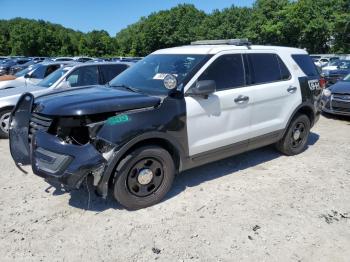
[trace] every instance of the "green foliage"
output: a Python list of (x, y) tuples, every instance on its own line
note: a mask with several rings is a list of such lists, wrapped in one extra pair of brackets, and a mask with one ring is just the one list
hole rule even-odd
[(17, 18), (10, 20), (0, 20), (0, 55), (56, 56), (75, 55), (86, 55), (95, 57), (108, 56), (144, 56), (157, 49), (187, 44), (194, 40), (209, 39), (248, 38), (254, 43), (290, 46), (305, 48), (311, 53), (335, 52), (342, 53), (350, 53), (350, 0), (257, 0), (251, 8), (232, 6), (222, 10), (215, 10), (209, 15), (188, 4), (181, 4), (169, 10), (153, 13), (147, 17), (143, 17), (137, 22), (120, 31), (116, 36), (112, 37), (104, 30), (85, 33), (65, 28), (59, 25), (39, 20), (33, 20)]

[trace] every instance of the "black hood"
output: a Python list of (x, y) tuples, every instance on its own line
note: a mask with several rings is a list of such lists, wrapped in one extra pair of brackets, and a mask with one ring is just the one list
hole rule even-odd
[(157, 106), (160, 102), (160, 97), (148, 96), (143, 94), (111, 88), (103, 86), (90, 86), (92, 87), (78, 88), (52, 93), (39, 97), (35, 101), (34, 112), (40, 113), (45, 115), (60, 116), (67, 116), (88, 115), (109, 112), (114, 112)]
[(345, 94), (350, 94), (350, 82), (348, 81), (341, 81), (341, 80), (336, 83), (337, 84), (332, 85), (329, 89), (330, 89), (332, 93)]

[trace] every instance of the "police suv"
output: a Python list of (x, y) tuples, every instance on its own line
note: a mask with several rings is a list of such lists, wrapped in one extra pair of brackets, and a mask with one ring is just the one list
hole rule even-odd
[(10, 147), (12, 156), (17, 165), (31, 165), (34, 173), (44, 178), (50, 183), (69, 188), (78, 188), (90, 174), (97, 193), (106, 198), (109, 186), (113, 186), (115, 199), (128, 209), (144, 208), (160, 201), (170, 189), (175, 175), (184, 170), (270, 144), (275, 144), (277, 149), (287, 155), (299, 154), (305, 149), (311, 128), (319, 118), (322, 89), (319, 74), (307, 52), (296, 48), (251, 45), (247, 40), (232, 40), (195, 41), (191, 45), (159, 50), (151, 54), (115, 78), (107, 86), (92, 86), (88, 88), (62, 91), (36, 98), (28, 93), (23, 95), (12, 113), (10, 128)]

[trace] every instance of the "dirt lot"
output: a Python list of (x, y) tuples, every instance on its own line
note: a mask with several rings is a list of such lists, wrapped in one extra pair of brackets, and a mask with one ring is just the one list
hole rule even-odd
[(0, 256), (2, 261), (146, 261), (154, 260), (169, 261), (350, 261), (350, 119), (328, 118), (322, 117), (311, 134), (308, 148), (303, 154), (293, 157), (282, 156), (269, 147), (257, 150), (185, 172), (176, 179), (174, 187), (165, 201), (153, 207), (133, 212), (124, 210), (110, 198), (106, 201), (92, 194), (90, 200), (87, 188), (65, 194), (50, 187), (40, 178), (31, 173), (23, 174), (14, 165), (10, 157), (7, 140), (0, 140)]

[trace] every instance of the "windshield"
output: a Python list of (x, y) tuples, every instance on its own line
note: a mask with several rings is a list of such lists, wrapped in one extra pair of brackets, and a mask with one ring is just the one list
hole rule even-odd
[(20, 71), (15, 74), (16, 77), (19, 77), (23, 76), (31, 71), (32, 71), (40, 66), (38, 65), (33, 65), (35, 66), (30, 66)]
[(69, 68), (63, 68), (59, 69), (50, 74), (36, 85), (40, 86), (45, 87), (50, 87), (60, 78), (66, 73), (68, 72)]
[(193, 75), (200, 67), (208, 55), (190, 55), (168, 54), (154, 54), (146, 57), (110, 81), (110, 87), (129, 87), (138, 92), (150, 94), (168, 95), (169, 91), (164, 85), (163, 81), (166, 75), (171, 74), (177, 78), (177, 85), (184, 84), (188, 77)]

